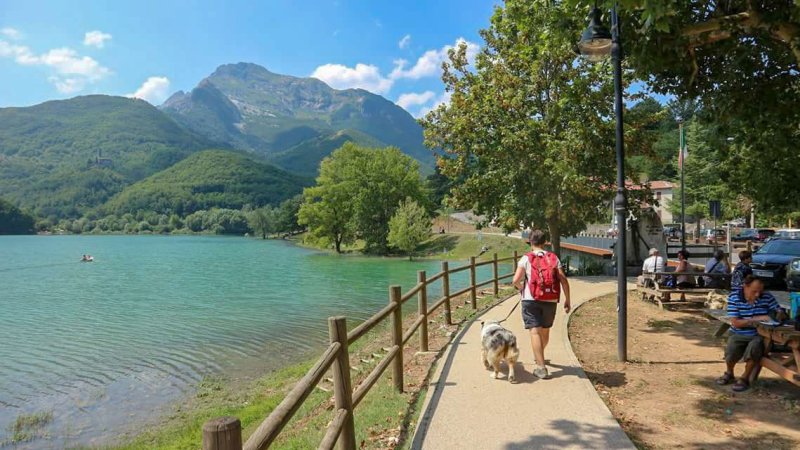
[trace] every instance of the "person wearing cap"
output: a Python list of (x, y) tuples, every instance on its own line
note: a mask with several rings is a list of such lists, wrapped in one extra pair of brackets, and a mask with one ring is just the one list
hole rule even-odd
[(664, 259), (660, 256), (658, 248), (651, 248), (649, 251), (649, 257), (644, 260), (642, 268), (642, 273), (650, 273), (663, 272), (664, 268)]

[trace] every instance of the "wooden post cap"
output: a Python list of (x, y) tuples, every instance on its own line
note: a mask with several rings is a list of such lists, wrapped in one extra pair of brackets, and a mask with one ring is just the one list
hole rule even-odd
[(227, 416), (209, 420), (203, 424), (202, 441), (202, 450), (242, 450), (241, 422), (238, 418)]
[(212, 432), (217, 432), (228, 431), (237, 429), (241, 429), (241, 424), (239, 419), (235, 417), (231, 416), (226, 416), (209, 420), (203, 424), (203, 431)]

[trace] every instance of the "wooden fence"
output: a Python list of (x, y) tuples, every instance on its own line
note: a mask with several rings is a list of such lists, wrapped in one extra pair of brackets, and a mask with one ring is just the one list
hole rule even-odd
[[(441, 262), (442, 271), (428, 278), (425, 271), (418, 271), (418, 283), (404, 294), (398, 285), (390, 286), (388, 305), (347, 333), (345, 318), (340, 316), (328, 318), (330, 344), (318, 360), (282, 401), (260, 425), (242, 446), (241, 422), (236, 417), (224, 417), (213, 419), (203, 424), (203, 450), (260, 450), (269, 448), (327, 371), (332, 370), (335, 407), (335, 414), (319, 446), (320, 449), (331, 449), (338, 443), (341, 450), (354, 450), (356, 446), (354, 423), (354, 410), (391, 364), (394, 389), (398, 392), (403, 393), (403, 348), (419, 329), (419, 351), (428, 351), (428, 319), (438, 308), (443, 307), (446, 324), (452, 325), (450, 299), (469, 293), (469, 302), (473, 309), (477, 309), (477, 289), (491, 284), (493, 295), (499, 294), (499, 281), (513, 277), (514, 271), (504, 275), (499, 274), (499, 263), (518, 261), (516, 250), (512, 257), (498, 259), (496, 252), (491, 260), (479, 262), (472, 256), (468, 264), (450, 269), (447, 262)], [(391, 322), (392, 342), (388, 351), (368, 376), (353, 390), (349, 359), (349, 346), (388, 318)], [(416, 295), (418, 303), (417, 318), (403, 334), (402, 305)], [(450, 292), (450, 275), (467, 270), (469, 274), (469, 285), (465, 288), (454, 292)], [(428, 306), (429, 285), (441, 279), (441, 297)], [(479, 283), (476, 278), (476, 267), (492, 265), (492, 278)]]

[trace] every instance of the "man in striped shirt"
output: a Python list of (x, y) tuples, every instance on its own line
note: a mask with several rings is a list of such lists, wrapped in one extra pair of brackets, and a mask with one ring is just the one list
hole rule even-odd
[(731, 317), (731, 332), (725, 352), (725, 359), (727, 367), (725, 374), (716, 380), (717, 384), (722, 385), (728, 384), (734, 380), (734, 367), (740, 359), (745, 361), (745, 369), (741, 377), (733, 386), (733, 391), (740, 392), (749, 389), (749, 380), (752, 373), (764, 354), (765, 349), (763, 338), (757, 334), (756, 324), (761, 321), (770, 320), (769, 312), (776, 312), (778, 320), (785, 316), (774, 296), (764, 290), (763, 281), (748, 275), (743, 281), (742, 288), (731, 293), (728, 299), (727, 315)]

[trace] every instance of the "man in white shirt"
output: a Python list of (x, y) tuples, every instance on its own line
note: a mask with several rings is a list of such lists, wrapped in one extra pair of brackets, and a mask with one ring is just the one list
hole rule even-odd
[(659, 255), (659, 251), (655, 248), (651, 248), (649, 251), (649, 256), (644, 262), (642, 268), (642, 273), (648, 273), (663, 272), (664, 268), (664, 259)]

